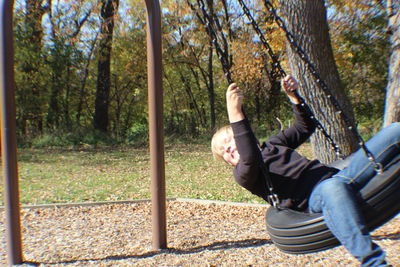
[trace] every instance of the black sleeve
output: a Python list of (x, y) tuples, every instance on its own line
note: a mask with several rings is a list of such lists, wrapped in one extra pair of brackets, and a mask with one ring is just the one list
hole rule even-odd
[[(265, 187), (263, 184), (263, 179), (261, 173), (261, 165), (263, 161), (260, 149), (259, 143), (252, 130), (248, 120), (246, 119), (231, 124), (233, 131), (236, 144), (240, 157), (239, 163), (235, 167), (233, 171), (236, 182), (240, 185), (256, 195), (263, 196), (265, 193)], [(267, 142), (273, 145), (277, 145), (286, 146), (295, 149), (310, 137), (315, 130), (316, 126), (314, 122), (310, 117), (310, 113), (308, 107), (305, 105), (294, 105), (293, 109), (296, 120), (293, 126), (269, 138)]]
[(293, 125), (289, 128), (280, 132), (280, 133), (272, 137), (267, 141), (274, 145), (283, 145), (288, 147), (292, 149), (295, 149), (303, 143), (314, 133), (316, 126), (315, 122), (311, 118), (311, 112), (309, 108), (306, 104), (299, 104), (293, 106), (293, 112), (295, 117), (295, 121)]
[(255, 136), (251, 128), (248, 120), (244, 118), (244, 120), (237, 122), (231, 124), (233, 131), (236, 144), (240, 157), (239, 163), (235, 166), (234, 171), (234, 176), (237, 182), (242, 186), (252, 192), (255, 185), (259, 176), (260, 170), (260, 164), (262, 159), (258, 141)]

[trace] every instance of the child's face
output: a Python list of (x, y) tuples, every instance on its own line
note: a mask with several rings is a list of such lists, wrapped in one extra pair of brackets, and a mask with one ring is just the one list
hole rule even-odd
[(224, 150), (223, 155), (223, 159), (230, 164), (230, 165), (235, 166), (238, 164), (240, 157), (239, 153), (238, 153), (235, 141), (232, 133), (228, 131), (223, 141), (223, 146)]

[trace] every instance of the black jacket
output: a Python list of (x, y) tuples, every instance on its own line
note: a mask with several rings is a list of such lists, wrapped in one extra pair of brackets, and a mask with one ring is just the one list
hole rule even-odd
[(338, 172), (338, 170), (324, 165), (317, 160), (309, 160), (298, 153), (294, 150), (298, 147), (310, 137), (315, 130), (315, 124), (310, 118), (308, 114), (309, 108), (305, 105), (294, 105), (293, 109), (296, 121), (291, 127), (271, 137), (260, 146), (253, 132), (247, 119), (237, 122), (231, 124), (233, 131), (235, 140), (240, 157), (240, 161), (234, 168), (234, 177), (237, 182), (252, 193), (268, 201), (267, 198), (268, 193), (265, 184), (265, 178), (261, 172), (260, 163), (260, 157), (261, 157), (271, 177), (274, 188), (280, 199), (283, 207), (291, 208), (297, 210), (305, 210), (308, 206), (308, 199), (312, 190), (316, 184)]

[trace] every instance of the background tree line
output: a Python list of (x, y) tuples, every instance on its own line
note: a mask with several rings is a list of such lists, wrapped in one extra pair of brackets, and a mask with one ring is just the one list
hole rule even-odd
[[(15, 6), (15, 53), (17, 113), (17, 126), (20, 145), (97, 143), (100, 139), (107, 142), (144, 143), (147, 139), (147, 94), (145, 10), (144, 0), (90, 0), (69, 1), (41, 0), (19, 0)], [(166, 138), (181, 139), (208, 139), (215, 129), (227, 123), (225, 108), (225, 90), (228, 84), (223, 68), (227, 67), (246, 95), (246, 114), (263, 136), (290, 124), (292, 119), (289, 105), (280, 90), (279, 78), (270, 58), (236, 0), (162, 0), (161, 4), (163, 16), (164, 105), (165, 131)], [(399, 8), (397, 2), (357, 0), (353, 1), (329, 0), (303, 1), (301, 6), (297, 1), (277, 1), (272, 1), (290, 30), (315, 64), (353, 121), (357, 121), (361, 134), (367, 138), (385, 123), (398, 120), (398, 65)], [(285, 69), (298, 77), (303, 88), (301, 92), (338, 142), (344, 145), (346, 154), (357, 148), (356, 141), (346, 132), (346, 128), (314, 83), (274, 20), (264, 5), (264, 0), (244, 1)], [(329, 149), (322, 144), (324, 138), (317, 135), (313, 143), (321, 147), (320, 158)], [(392, 107), (385, 112), (385, 98), (387, 107)]]

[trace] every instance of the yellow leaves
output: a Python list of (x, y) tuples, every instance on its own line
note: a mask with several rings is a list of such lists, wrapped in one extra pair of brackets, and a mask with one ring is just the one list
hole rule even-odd
[(361, 11), (365, 11), (375, 7), (379, 5), (375, 2), (377, 1), (363, 0), (356, 0), (352, 1), (342, 0), (331, 0), (327, 1), (328, 6), (334, 6), (335, 8), (338, 12), (351, 13), (355, 14)]
[[(234, 57), (234, 64), (233, 69), (236, 79), (244, 81), (257, 80), (261, 80), (264, 68), (271, 69), (271, 60), (265, 47), (260, 42), (258, 36), (256, 36), (253, 30), (247, 36), (243, 36), (241, 40), (238, 40), (232, 43), (232, 49)], [(287, 61), (282, 56), (285, 50), (285, 38), (279, 28), (273, 27), (268, 29), (267, 25), (261, 25), (263, 32), (267, 32), (269, 33), (264, 35), (267, 40), (269, 45), (272, 49), (274, 54), (281, 60)], [(281, 62), (281, 65), (285, 66), (285, 62)]]

